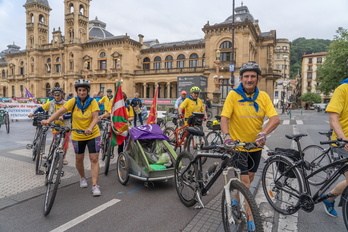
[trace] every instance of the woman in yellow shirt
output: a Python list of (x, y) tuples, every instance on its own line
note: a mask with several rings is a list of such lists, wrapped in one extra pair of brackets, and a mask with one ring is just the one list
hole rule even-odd
[(98, 125), (97, 127), (99, 106), (95, 99), (94, 99), (89, 96), (90, 88), (90, 82), (87, 80), (81, 79), (76, 81), (74, 86), (78, 97), (73, 98), (68, 101), (56, 112), (47, 120), (43, 120), (42, 124), (46, 125), (58, 118), (66, 112), (71, 111), (72, 113), (72, 129), (81, 129), (86, 132), (83, 134), (79, 134), (73, 130), (72, 135), (72, 141), (76, 157), (76, 167), (80, 175), (80, 187), (85, 189), (88, 185), (85, 175), (83, 162), (86, 145), (88, 148), (90, 161), (91, 163), (92, 189), (93, 196), (100, 196), (101, 194), (100, 187), (98, 186), (99, 166), (100, 135), (100, 133)]

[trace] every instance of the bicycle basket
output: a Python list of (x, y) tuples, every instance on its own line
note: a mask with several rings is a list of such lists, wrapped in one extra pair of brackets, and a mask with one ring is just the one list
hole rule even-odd
[(204, 114), (202, 113), (193, 112), (193, 113), (190, 117), (189, 115), (188, 121), (188, 125), (193, 126), (202, 126)]
[[(293, 149), (275, 148), (275, 155), (280, 155), (285, 156), (289, 158), (294, 162), (295, 162), (301, 159), (299, 151)], [(280, 163), (279, 165), (278, 163), (278, 169), (282, 174), (286, 169), (286, 167), (284, 163)], [(294, 178), (296, 177), (293, 171), (290, 171), (284, 175), (290, 178)]]

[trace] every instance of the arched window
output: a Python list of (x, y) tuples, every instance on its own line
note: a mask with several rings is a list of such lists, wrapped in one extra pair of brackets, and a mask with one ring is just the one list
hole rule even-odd
[(146, 57), (145, 59), (144, 57), (143, 64), (143, 70), (149, 70), (150, 68), (150, 58)]
[(45, 86), (46, 92), (46, 97), (48, 97), (48, 93), (51, 89), (50, 84), (48, 83), (46, 83), (46, 88)]
[(177, 68), (181, 68), (185, 67), (185, 56), (182, 54), (180, 54), (177, 58)]
[(173, 57), (171, 55), (167, 55), (169, 56), (166, 56), (165, 61), (165, 67), (166, 69), (170, 69), (173, 68)]
[(205, 67), (205, 54), (203, 54), (202, 59), (202, 66)]
[(2, 76), (2, 78), (6, 78), (5, 70), (2, 70), (1, 74)]
[(55, 87), (60, 87), (60, 85), (57, 81), (57, 83), (55, 83)]
[(74, 11), (74, 6), (72, 2), (69, 7), (70, 13), (73, 13)]
[(31, 69), (30, 70), (32, 74), (34, 71), (34, 66), (35, 62), (34, 64), (34, 59), (32, 56), (30, 60), (30, 65)]
[(161, 69), (161, 58), (158, 56), (156, 56), (154, 60), (154, 69)]
[(194, 53), (190, 55), (189, 60), (189, 67), (198, 67), (198, 55), (195, 53)]
[(24, 62), (22, 61), (20, 61), (19, 71), (20, 75), (24, 75)]
[(39, 23), (40, 23), (44, 24), (45, 22), (45, 18), (41, 13), (39, 16)]
[(30, 22), (33, 23), (34, 23), (34, 16), (31, 12), (30, 17)]
[(56, 61), (56, 62), (60, 62), (61, 61), (59, 56), (58, 58), (57, 56)]
[(229, 41), (225, 41), (221, 43), (219, 48), (221, 53), (220, 54), (220, 61), (232, 61), (232, 43)]
[(107, 69), (107, 65), (106, 54), (105, 52), (101, 52), (99, 55), (99, 69), (105, 70)]
[(61, 62), (60, 64), (61, 60), (60, 57), (57, 57), (56, 60), (56, 64), (55, 65), (56, 69), (56, 73), (60, 73), (61, 71)]
[(84, 14), (84, 6), (82, 5), (80, 5), (79, 14), (85, 15)]

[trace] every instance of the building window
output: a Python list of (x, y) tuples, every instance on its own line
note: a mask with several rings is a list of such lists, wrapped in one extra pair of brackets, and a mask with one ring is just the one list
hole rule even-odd
[(16, 96), (15, 93), (15, 86), (13, 84), (11, 88), (12, 88), (12, 96)]
[(185, 66), (185, 56), (182, 54), (180, 54), (177, 58), (177, 68), (184, 68)]
[(5, 71), (6, 70), (2, 70), (2, 78), (6, 78)]
[(205, 54), (203, 54), (202, 59), (202, 66), (205, 67)]
[(224, 79), (223, 78), (222, 83), (220, 87), (221, 94), (221, 98), (225, 99), (227, 96), (230, 90), (229, 80), (228, 79)]
[(317, 58), (317, 63), (322, 63), (322, 58), (320, 57)]
[(195, 53), (194, 53), (190, 55), (189, 60), (189, 67), (198, 67), (198, 55)]
[(154, 69), (161, 69), (161, 58), (158, 56), (156, 56), (154, 60)]
[(221, 49), (232, 48), (232, 43), (229, 41), (225, 41), (221, 43), (219, 48)]
[(100, 91), (103, 92), (104, 92), (105, 88), (105, 84), (103, 83), (101, 83), (100, 86)]
[(312, 61), (312, 58), (309, 58), (308, 60), (308, 64), (309, 62), (311, 65)]
[(313, 66), (308, 66), (308, 71), (313, 71)]
[(287, 69), (287, 65), (282, 65), (282, 69), (285, 70)]
[(24, 97), (24, 89), (23, 85), (20, 85), (20, 96), (23, 97)]
[(276, 67), (276, 69), (280, 69), (280, 65), (277, 64)]
[(50, 92), (51, 88), (49, 83), (46, 83), (46, 96), (48, 96), (48, 92)]
[(311, 87), (311, 82), (307, 82), (307, 86), (310, 87)]
[(107, 68), (106, 54), (105, 52), (101, 52), (99, 56), (99, 58), (101, 58), (99, 61), (99, 69), (104, 70), (108, 69)]
[(106, 57), (106, 53), (105, 52), (101, 52), (99, 58), (105, 58)]
[(287, 50), (287, 46), (283, 46), (282, 48), (283, 50)]
[(46, 69), (47, 73), (50, 73), (51, 71), (51, 60), (49, 57), (46, 62)]
[(169, 56), (166, 56), (165, 61), (165, 67), (166, 69), (170, 69), (173, 68), (173, 57), (171, 55), (167, 55)]
[(61, 71), (61, 64), (58, 62), (61, 62), (60, 57), (57, 57), (56, 60), (56, 66), (55, 64), (56, 68), (56, 73), (60, 73)]
[(312, 73), (308, 73), (307, 75), (307, 79), (312, 79)]
[[(232, 44), (230, 41), (225, 41), (221, 43), (219, 48), (221, 52), (220, 55), (220, 61), (232, 61)], [(231, 51), (229, 51), (230, 49)]]
[(149, 70), (150, 68), (150, 58), (146, 57), (145, 59), (144, 57), (143, 64), (143, 70)]
[(276, 57), (276, 59), (280, 59), (280, 54), (277, 54)]
[(73, 61), (70, 61), (69, 65), (70, 63), (69, 69), (70, 67), (70, 71), (73, 71), (74, 69), (74, 62)]

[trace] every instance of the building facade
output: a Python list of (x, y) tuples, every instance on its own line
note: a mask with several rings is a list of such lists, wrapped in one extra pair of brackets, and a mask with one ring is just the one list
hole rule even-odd
[(318, 90), (317, 89), (318, 84), (319, 84), (317, 80), (317, 71), (320, 66), (324, 63), (327, 52), (318, 52), (320, 53), (304, 54), (302, 57), (302, 65), (301, 86), (301, 91), (302, 95), (308, 92), (316, 93), (320, 95), (322, 100), (322, 103), (327, 103), (331, 100), (331, 96), (327, 96), (323, 94)]
[[(145, 41), (143, 35), (139, 35), (136, 40), (127, 35), (121, 35), (115, 36), (106, 30), (106, 24), (96, 18), (92, 20), (89, 19), (90, 0), (64, 0), (64, 30), (57, 28), (52, 30), (51, 41), (49, 34), (49, 14), (51, 9), (47, 0), (27, 0), (24, 6), (26, 10), (26, 49), (21, 51), (17, 45), (11, 45), (0, 54), (0, 71), (2, 75), (0, 81), (0, 97), (23, 96), (27, 87), (35, 97), (45, 97), (52, 88), (59, 86), (66, 92), (74, 92), (74, 83), (77, 79), (84, 78), (91, 81), (91, 92), (103, 91), (109, 88), (113, 89), (117, 80), (121, 80), (123, 84), (123, 89), (130, 97), (137, 91), (142, 98), (153, 98), (155, 86), (159, 85), (159, 98), (176, 99), (179, 91), (178, 82), (178, 77), (206, 77), (206, 84), (200, 86), (205, 93), (214, 98), (216, 103), (225, 98), (232, 87), (239, 84), (239, 70), (243, 63), (254, 61), (258, 63), (262, 69), (262, 76), (259, 85), (260, 89), (267, 92), (273, 100), (275, 81), (281, 77), (281, 72), (277, 69), (276, 56), (277, 44), (276, 31), (262, 32), (258, 23), (250, 13), (247, 7), (242, 5), (236, 8), (234, 19), (230, 16), (223, 22), (211, 25), (209, 22), (203, 26), (204, 38), (166, 43), (161, 43), (157, 40)], [(230, 63), (234, 63), (234, 71), (230, 72)], [(232, 31), (234, 35), (234, 40), (232, 44)]]

